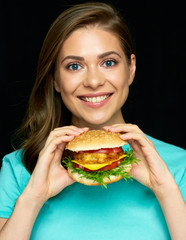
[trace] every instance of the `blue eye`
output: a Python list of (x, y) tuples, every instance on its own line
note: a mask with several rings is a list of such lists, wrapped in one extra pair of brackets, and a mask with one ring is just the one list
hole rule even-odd
[(71, 71), (76, 71), (80, 69), (81, 67), (79, 64), (75, 63), (68, 65), (68, 69), (73, 70)]
[(106, 60), (103, 65), (108, 68), (111, 67), (116, 64), (116, 62), (112, 60)]

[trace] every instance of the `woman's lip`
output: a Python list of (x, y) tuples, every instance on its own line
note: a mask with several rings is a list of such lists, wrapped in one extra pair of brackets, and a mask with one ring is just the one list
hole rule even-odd
[(100, 92), (98, 93), (89, 93), (78, 96), (78, 98), (82, 98), (89, 97), (87, 98), (92, 97), (97, 97), (101, 96), (110, 95), (113, 93), (111, 92)]
[[(77, 98), (86, 106), (92, 108), (98, 108), (103, 106), (107, 104), (110, 100), (113, 94), (114, 93), (109, 93), (107, 94), (101, 95), (97, 95), (97, 97), (102, 96), (109, 95), (107, 98), (100, 102), (91, 102), (85, 101), (80, 97)], [(92, 96), (90, 97), (95, 97), (95, 94)], [(91, 96), (89, 95), (85, 95), (89, 97)], [(84, 94), (83, 97), (85, 96)]]

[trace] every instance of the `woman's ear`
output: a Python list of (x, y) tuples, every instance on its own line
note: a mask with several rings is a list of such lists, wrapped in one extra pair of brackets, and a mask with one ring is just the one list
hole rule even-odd
[(131, 54), (131, 62), (129, 68), (130, 72), (129, 81), (129, 85), (131, 85), (134, 79), (136, 70), (136, 58), (134, 54)]
[(60, 88), (58, 83), (56, 79), (54, 77), (53, 83), (54, 81), (54, 87), (57, 92), (60, 92)]

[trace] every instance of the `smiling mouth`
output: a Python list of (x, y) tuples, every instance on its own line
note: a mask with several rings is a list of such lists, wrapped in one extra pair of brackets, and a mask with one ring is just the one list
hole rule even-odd
[(80, 99), (86, 102), (95, 103), (99, 103), (103, 101), (112, 95), (111, 92), (110, 94), (102, 95), (103, 96), (91, 97), (85, 97), (81, 96)]

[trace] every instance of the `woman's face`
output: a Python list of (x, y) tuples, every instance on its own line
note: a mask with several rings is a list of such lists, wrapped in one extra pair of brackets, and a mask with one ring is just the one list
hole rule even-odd
[(97, 129), (107, 125), (124, 122), (121, 112), (121, 108), (127, 98), (129, 90), (129, 86), (133, 80), (135, 72), (135, 56), (131, 54), (131, 65), (128, 65), (125, 55), (120, 45), (119, 39), (111, 33), (96, 27), (91, 27), (89, 28), (82, 28), (74, 31), (64, 43), (61, 49), (57, 59), (54, 83), (55, 88), (61, 95), (63, 101), (66, 106), (72, 113), (72, 124), (81, 127), (87, 126), (93, 129)]

